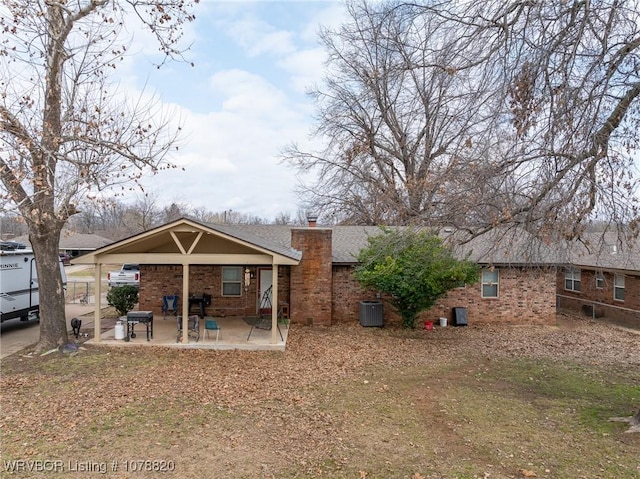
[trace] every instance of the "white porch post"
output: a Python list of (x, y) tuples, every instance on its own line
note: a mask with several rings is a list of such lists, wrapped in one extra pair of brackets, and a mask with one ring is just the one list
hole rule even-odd
[(273, 263), (272, 270), (272, 313), (271, 344), (277, 344), (278, 340), (278, 265)]
[(189, 263), (183, 263), (183, 273), (182, 296), (183, 297), (182, 304), (182, 341), (184, 345), (189, 342), (188, 336), (189, 317), (188, 319), (189, 311)]
[(102, 294), (101, 285), (101, 272), (102, 264), (98, 263), (94, 265), (94, 293), (95, 297), (94, 324), (94, 342), (101, 342), (101, 292)]

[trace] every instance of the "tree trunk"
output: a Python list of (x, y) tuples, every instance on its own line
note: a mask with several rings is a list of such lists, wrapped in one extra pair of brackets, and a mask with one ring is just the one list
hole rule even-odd
[(417, 317), (418, 313), (413, 310), (408, 310), (399, 310), (402, 318), (402, 324), (403, 328), (408, 329), (415, 329), (415, 321)]
[(50, 350), (68, 342), (65, 306), (65, 298), (59, 262), (59, 247), (60, 229), (55, 227), (53, 232), (43, 227), (40, 232), (31, 231), (30, 240), (35, 256), (38, 282), (40, 305), (40, 337), (35, 350), (41, 352)]
[(633, 426), (640, 426), (640, 408), (639, 408), (635, 415), (631, 418), (630, 423)]

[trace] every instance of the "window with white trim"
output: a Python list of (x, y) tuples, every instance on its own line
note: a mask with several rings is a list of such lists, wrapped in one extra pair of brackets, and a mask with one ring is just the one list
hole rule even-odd
[(222, 267), (222, 296), (230, 296), (237, 297), (241, 296), (242, 288), (242, 280), (243, 272), (242, 267)]
[(614, 299), (620, 301), (625, 301), (625, 276), (621, 274), (614, 274)]
[(483, 269), (482, 272), (482, 298), (497, 298), (499, 290), (499, 271), (496, 269)]
[(565, 290), (577, 292), (581, 292), (581, 271), (578, 269), (567, 269), (565, 272)]
[(604, 276), (602, 272), (596, 272), (595, 279), (595, 285), (596, 289), (603, 289), (604, 287)]

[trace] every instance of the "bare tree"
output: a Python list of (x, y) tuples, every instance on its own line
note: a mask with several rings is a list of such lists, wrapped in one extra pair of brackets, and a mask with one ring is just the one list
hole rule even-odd
[(98, 223), (97, 206), (92, 202), (87, 202), (87, 204), (78, 206), (78, 213), (70, 218), (67, 223), (67, 227), (82, 234), (93, 233), (100, 229)]
[(271, 223), (278, 225), (283, 225), (304, 226), (308, 224), (308, 212), (303, 209), (298, 209), (293, 217), (290, 212), (281, 212), (277, 214)]
[(164, 207), (161, 213), (162, 222), (164, 223), (174, 221), (178, 219), (187, 215), (188, 209), (188, 205), (175, 202), (173, 202), (168, 206)]
[(420, 9), (420, 15), (437, 15), (449, 22), (467, 26), (467, 44), (484, 44), (486, 53), (474, 59), (502, 72), (496, 93), (501, 97), (499, 115), (506, 121), (499, 132), (501, 149), (491, 162), (484, 162), (476, 176), (483, 179), (500, 178), (500, 186), (488, 200), (482, 199), (474, 203), (493, 210), (478, 227), (485, 230), (503, 224), (524, 224), (548, 237), (555, 233), (570, 238), (580, 237), (590, 223), (605, 221), (637, 231), (639, 220), (637, 166), (634, 162), (638, 149), (640, 114), (640, 6), (637, 0), (608, 2), (596, 0), (563, 2), (480, 2), (433, 8), (427, 5)]
[(36, 257), (41, 297), (48, 299), (41, 304), (40, 340), (37, 349), (53, 348), (67, 341), (62, 282), (57, 262), (60, 232), (68, 219), (78, 212), (78, 204), (83, 198), (100, 197), (100, 192), (114, 185), (136, 181), (146, 172), (170, 166), (168, 155), (176, 145), (178, 128), (171, 125), (168, 116), (163, 116), (156, 101), (142, 98), (132, 101), (123, 98), (109, 82), (109, 75), (126, 53), (129, 40), (123, 38), (124, 24), (134, 21), (154, 35), (163, 55), (160, 64), (169, 58), (182, 58), (178, 47), (183, 25), (194, 18), (190, 11), (197, 1), (83, 0), (74, 2), (31, 0), (4, 0), (0, 22), (3, 33), (0, 43), (1, 94), (0, 99), (0, 176), (3, 205), (16, 208), (28, 224), (30, 239)]
[(327, 143), (326, 151), (307, 152), (291, 147), (285, 157), (304, 170), (316, 170), (321, 181), (302, 187), (312, 207), (343, 222), (453, 224), (476, 235), (498, 226), (523, 226), (542, 236), (560, 235), (571, 238), (579, 236), (593, 221), (605, 221), (637, 230), (639, 220), (637, 167), (640, 79), (640, 7), (637, 0), (544, 2), (490, 0), (485, 2), (435, 2), (350, 5), (350, 21), (337, 30), (324, 32), (321, 37), (329, 56), (327, 80), (313, 92), (318, 104), (318, 125), (315, 133)]
[(136, 233), (148, 230), (159, 225), (160, 223), (160, 209), (158, 205), (158, 195), (154, 192), (145, 192), (138, 196), (136, 201), (131, 207), (132, 216), (134, 216), (138, 231)]
[(98, 230), (94, 232), (100, 231), (102, 236), (112, 239), (117, 240), (130, 235), (128, 228), (125, 222), (125, 218), (128, 207), (123, 201), (114, 200), (110, 201), (103, 201), (95, 203), (96, 208)]
[(291, 224), (291, 217), (290, 213), (285, 212), (281, 212), (276, 215), (276, 216), (273, 223), (277, 225), (286, 225)]
[(127, 207), (125, 203), (116, 199), (100, 200), (94, 199), (93, 201), (85, 200), (79, 203), (77, 208), (78, 212), (67, 220), (67, 228), (72, 229), (79, 233), (94, 233), (114, 240), (119, 239), (127, 235), (125, 231), (126, 225), (125, 218)]
[(481, 71), (484, 67), (462, 69), (457, 66), (466, 60), (458, 57), (458, 41), (462, 28), (435, 16), (419, 15), (412, 9), (393, 8), (387, 9), (363, 3), (349, 5), (349, 21), (337, 30), (326, 30), (320, 35), (329, 57), (328, 71), (323, 88), (311, 92), (318, 103), (318, 124), (315, 134), (325, 140), (328, 148), (318, 153), (301, 151), (294, 146), (285, 151), (285, 158), (300, 168), (317, 172), (319, 181), (304, 187), (301, 193), (308, 196), (310, 209), (333, 221), (366, 224), (420, 224), (427, 220), (432, 224), (449, 222), (450, 211), (443, 206), (447, 185), (465, 170), (467, 163), (489, 146), (488, 135), (495, 121), (492, 108), (494, 77), (489, 73)]
[(9, 214), (0, 215), (0, 240), (9, 240), (15, 237), (23, 235), (27, 233), (27, 228), (23, 219), (19, 215), (8, 213)]

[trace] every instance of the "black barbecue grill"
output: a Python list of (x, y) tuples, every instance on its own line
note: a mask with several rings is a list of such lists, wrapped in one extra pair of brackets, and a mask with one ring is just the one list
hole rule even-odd
[(203, 293), (198, 294), (192, 293), (188, 297), (189, 311), (189, 315), (191, 315), (192, 306), (196, 306), (200, 317), (203, 318), (206, 316), (206, 307), (211, 305), (211, 294)]
[(130, 338), (136, 338), (135, 327), (136, 324), (144, 324), (146, 327), (147, 342), (148, 341), (153, 338), (153, 311), (132, 311), (127, 313), (127, 334), (124, 340), (129, 342)]

